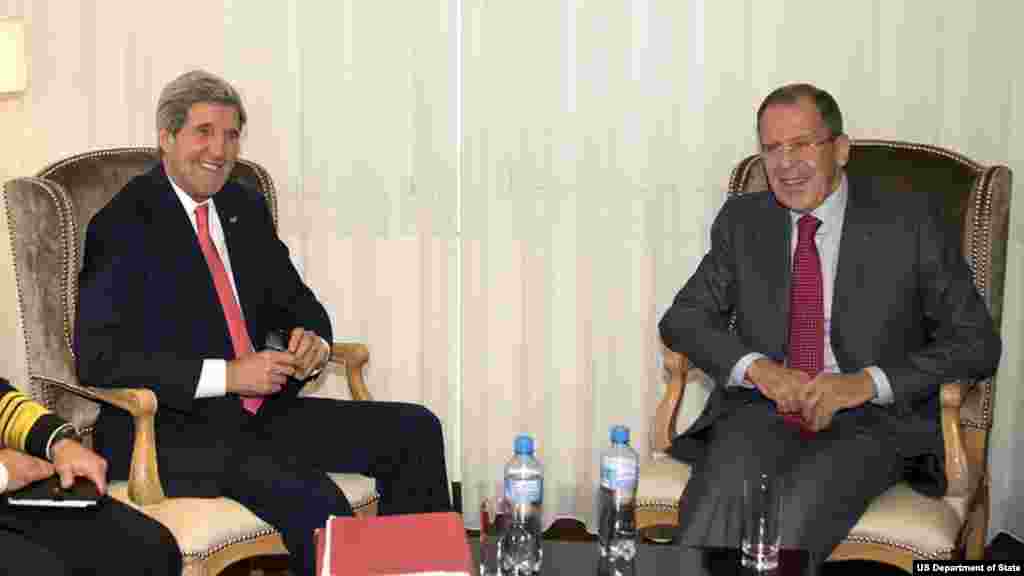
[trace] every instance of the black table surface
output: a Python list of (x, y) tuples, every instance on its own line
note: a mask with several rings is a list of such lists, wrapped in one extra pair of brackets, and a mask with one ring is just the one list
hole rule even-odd
[[(695, 548), (686, 546), (639, 544), (634, 563), (627, 572), (627, 576), (665, 575), (710, 576), (753, 575), (753, 571), (741, 566), (738, 549), (716, 548)], [(602, 575), (606, 572), (600, 571), (598, 544), (594, 542), (570, 542), (545, 540), (541, 575)], [(780, 564), (778, 570), (771, 572), (780, 576), (801, 574), (808, 560), (807, 552), (785, 549), (780, 552)], [(470, 545), (473, 558), (474, 575), (479, 569), (479, 540), (473, 539)]]

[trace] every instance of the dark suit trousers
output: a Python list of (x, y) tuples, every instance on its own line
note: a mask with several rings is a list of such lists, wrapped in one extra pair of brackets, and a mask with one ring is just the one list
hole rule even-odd
[(450, 504), (441, 425), (434, 413), (422, 406), (402, 403), (337, 401), (328, 399), (275, 397), (266, 402), (256, 416), (245, 416), (237, 433), (212, 432), (202, 446), (159, 448), (162, 481), (169, 496), (226, 496), (236, 500), (280, 531), (291, 556), (291, 565), (296, 574), (313, 574), (315, 561), (312, 531), (324, 525), (329, 515), (353, 515), (346, 497), (328, 477), (327, 472), (356, 473), (373, 477), (381, 497), (377, 508), (382, 515), (450, 510)]
[(829, 428), (816, 434), (813, 439), (803, 440), (795, 428), (783, 422), (770, 401), (758, 398), (725, 414), (714, 422), (708, 433), (707, 451), (701, 460), (694, 463), (693, 473), (680, 502), (680, 541), (691, 545), (725, 547), (739, 547), (742, 528), (742, 500), (743, 480), (763, 471), (780, 482), (780, 512), (779, 527), (782, 546), (809, 550), (813, 573), (847, 534), (873, 499), (902, 478), (903, 457), (891, 449), (881, 432), (865, 425), (865, 411), (875, 407), (864, 407), (836, 414)]
[(174, 538), (166, 528), (117, 500), (105, 499), (101, 506), (94, 509), (55, 509), (11, 507), (3, 503), (0, 507), (0, 575), (33, 574), (44, 576), (131, 574), (155, 576), (180, 576), (182, 568), (182, 557)]

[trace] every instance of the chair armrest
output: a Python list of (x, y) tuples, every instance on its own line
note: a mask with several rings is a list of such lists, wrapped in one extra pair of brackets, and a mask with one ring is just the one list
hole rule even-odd
[(112, 405), (132, 414), (135, 433), (129, 475), (128, 494), (131, 501), (141, 507), (161, 502), (166, 498), (160, 481), (156, 455), (154, 422), (158, 404), (156, 396), (151, 390), (143, 388), (125, 388), (103, 389), (62, 382), (51, 382), (63, 389), (84, 398)]
[(968, 382), (953, 381), (942, 384), (941, 391), (941, 421), (945, 451), (945, 471), (948, 485), (946, 495), (952, 497), (967, 497), (972, 484), (970, 470), (962, 433), (960, 418), (960, 409), (972, 384)]
[(689, 368), (689, 362), (685, 355), (673, 351), (666, 346), (662, 345), (664, 360), (664, 368), (668, 375), (666, 392), (658, 404), (656, 411), (654, 425), (651, 436), (651, 449), (655, 452), (663, 452), (669, 448), (676, 428), (676, 420), (683, 396), (687, 373)]
[(329, 362), (336, 365), (345, 367), (352, 399), (360, 401), (371, 401), (372, 399), (363, 377), (362, 369), (369, 359), (368, 347), (361, 343), (342, 343), (336, 342), (332, 344)]
[[(960, 409), (971, 387), (969, 382), (954, 381), (943, 384), (941, 390), (941, 414), (943, 436), (945, 448), (945, 469), (948, 487), (946, 495), (953, 497), (964, 497), (969, 495), (970, 488), (973, 484), (962, 433), (960, 419)], [(657, 406), (651, 444), (652, 451), (665, 451), (670, 447), (676, 426), (676, 419), (683, 397), (689, 363), (685, 355), (673, 351), (663, 345), (665, 371), (669, 372), (666, 392)]]

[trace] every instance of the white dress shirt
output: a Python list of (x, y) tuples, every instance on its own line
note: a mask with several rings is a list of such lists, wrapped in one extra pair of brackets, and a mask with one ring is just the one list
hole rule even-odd
[[(208, 204), (208, 228), (212, 244), (221, 259), (236, 301), (239, 302), (239, 310), (244, 322), (244, 314), (241, 310), (240, 302), (232, 271), (230, 258), (226, 245), (223, 228), (212, 197), (202, 203), (197, 203), (175, 183), (169, 175), (169, 180), (198, 237), (196, 208), (203, 204)], [(223, 359), (204, 359), (194, 398), (205, 398), (226, 395), (226, 373), (227, 361)]]
[[(237, 288), (233, 274), (230, 257), (226, 244), (224, 232), (213, 197), (202, 203), (197, 203), (174, 182), (173, 178), (167, 176), (198, 237), (198, 230), (196, 208), (204, 204), (208, 204), (208, 229), (212, 243), (222, 262), (235, 298), (238, 303), (241, 317), (244, 323), (244, 313), (241, 309)], [(205, 398), (226, 395), (226, 373), (227, 361), (223, 359), (212, 359), (204, 359), (196, 389), (195, 398)], [(323, 367), (322, 363), (306, 377), (312, 378), (318, 375)], [(329, 350), (330, 346), (323, 338), (317, 335), (324, 350)]]
[[(810, 213), (821, 221), (815, 236), (815, 243), (818, 250), (822, 271), (823, 286), (824, 344), (823, 372), (839, 374), (840, 370), (831, 343), (831, 314), (840, 243), (845, 212), (849, 194), (847, 177), (843, 172), (838, 189), (827, 197), (823, 203)], [(886, 374), (878, 366), (870, 366), (866, 368), (874, 383), (876, 393), (872, 402), (882, 405), (890, 404), (894, 401), (891, 385)], [(728, 386), (756, 387), (744, 377), (749, 367), (755, 360), (768, 357), (762, 353), (752, 352), (742, 357), (733, 368)], [(795, 252), (798, 240), (797, 223), (802, 213), (791, 210), (791, 257)]]

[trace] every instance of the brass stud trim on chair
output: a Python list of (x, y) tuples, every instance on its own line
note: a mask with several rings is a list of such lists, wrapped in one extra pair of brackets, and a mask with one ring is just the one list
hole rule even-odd
[(279, 224), (279, 214), (277, 192), (272, 180), (264, 168), (258, 164), (245, 159), (239, 158), (236, 163), (243, 165), (250, 169), (258, 178), (266, 199), (267, 199), (274, 226), (276, 232)]
[(271, 528), (264, 528), (244, 535), (231, 538), (213, 547), (201, 552), (187, 552), (183, 553), (183, 557), (187, 560), (195, 560), (202, 561), (225, 549), (238, 544), (255, 540), (264, 537), (278, 534), (277, 531)]
[(976, 421), (968, 416), (966, 418), (962, 413), (961, 422), (962, 426), (984, 431), (990, 430), (992, 426), (992, 403), (994, 395), (992, 391), (993, 382), (993, 378), (991, 377), (977, 382), (975, 386), (985, 386), (986, 391), (982, 396), (982, 413), (980, 416), (980, 421)]
[[(976, 287), (981, 297), (985, 299), (989, 296), (992, 254), (989, 249), (990, 241), (993, 234), (992, 215), (993, 202), (991, 182), (1006, 167), (998, 165), (986, 167), (960, 154), (935, 146), (905, 142), (893, 142), (877, 140), (855, 140), (850, 143), (855, 145), (919, 151), (937, 155), (957, 162), (976, 174), (974, 185), (971, 194), (974, 198), (973, 209), (973, 223), (968, 227), (971, 231), (968, 243), (967, 260)], [(980, 423), (961, 421), (971, 428), (985, 430), (990, 429), (992, 421), (993, 380), (989, 378), (975, 384), (985, 386), (982, 396), (982, 411)]]
[(637, 510), (647, 510), (659, 512), (670, 512), (679, 510), (678, 502), (670, 502), (663, 500), (656, 500), (638, 499), (636, 506)]
[(84, 160), (88, 160), (110, 156), (117, 156), (129, 153), (150, 154), (156, 161), (158, 153), (156, 147), (118, 147), (81, 153), (71, 156), (50, 164), (43, 168), (37, 175), (41, 178), (50, 178), (51, 175), (66, 166)]
[(67, 348), (74, 358), (73, 333), (75, 307), (70, 305), (77, 297), (77, 271), (80, 249), (78, 245), (78, 224), (70, 206), (68, 195), (61, 184), (48, 178), (65, 167), (82, 161), (122, 155), (126, 153), (147, 154), (157, 158), (157, 149), (152, 147), (122, 147), (82, 153), (60, 160), (45, 167), (37, 174), (39, 178), (51, 185), (59, 187), (63, 201), (60, 203), (66, 214), (65, 218), (70, 226), (71, 238), (62, 238), (68, 249), (65, 253), (69, 255), (62, 263), (62, 285), (65, 341)]
[(378, 502), (379, 500), (379, 496), (374, 488), (374, 491), (370, 493), (369, 497), (363, 500), (349, 503), (354, 512)]
[(851, 146), (858, 146), (888, 148), (899, 150), (911, 150), (931, 153), (955, 161), (976, 172), (982, 172), (983, 166), (967, 157), (963, 155), (944, 148), (926, 144), (915, 143), (904, 141), (894, 141), (870, 139), (850, 139)]
[(858, 536), (848, 536), (842, 541), (855, 543), (874, 544), (888, 546), (912, 553), (916, 559), (917, 558), (936, 560), (944, 560), (951, 559), (954, 551), (954, 548), (943, 548), (933, 552), (926, 551), (915, 546), (910, 545), (890, 539)]
[[(30, 182), (46, 192), (55, 209), (58, 220), (61, 244), (67, 244), (67, 239), (63, 229), (69, 224), (70, 212), (66, 205), (66, 192), (56, 183), (37, 177), (28, 177), (21, 180)], [(57, 405), (53, 389), (41, 384), (34, 389), (35, 382), (49, 380), (36, 374), (28, 373), (30, 395), (51, 410)], [(13, 187), (9, 182), (4, 184), (3, 190), (6, 214), (8, 221), (8, 233), (11, 250), (15, 250), (17, 245), (15, 234), (17, 217), (11, 209), (9, 194)], [(18, 259), (12, 257), (18, 306), (18, 318), (21, 325), (25, 325), (24, 309), (25, 301), (22, 285), (22, 271), (18, 264)], [(22, 330), (27, 356), (31, 356), (33, 345), (29, 330)], [(63, 298), (67, 290), (67, 270), (62, 269), (60, 290)], [(65, 320), (65, 338), (70, 351), (70, 334)], [(62, 262), (62, 268), (66, 268), (66, 262)], [(65, 300), (61, 305), (67, 305)]]

